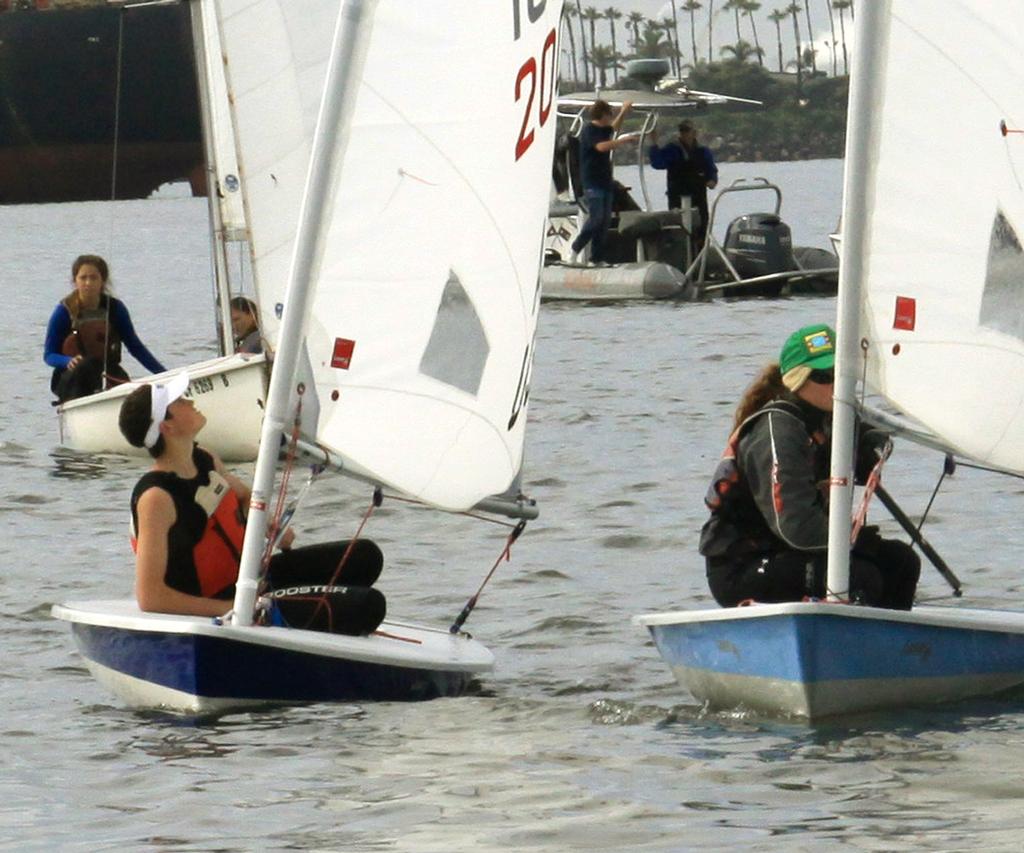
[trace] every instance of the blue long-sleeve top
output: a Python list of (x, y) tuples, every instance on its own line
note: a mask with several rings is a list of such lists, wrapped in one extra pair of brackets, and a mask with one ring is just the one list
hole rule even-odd
[[(110, 322), (133, 357), (152, 373), (164, 372), (165, 368), (152, 354), (141, 341), (135, 330), (129, 313), (123, 302), (109, 296), (110, 302)], [(66, 369), (72, 358), (62, 353), (63, 342), (72, 331), (72, 322), (70, 313), (62, 303), (58, 303), (49, 320), (44, 343), (44, 362), (55, 369)]]
[[(660, 170), (666, 170), (682, 160), (686, 156), (681, 145), (676, 142), (670, 142), (664, 146), (652, 145), (649, 149), (649, 160), (652, 168)], [(708, 147), (699, 144), (693, 151), (693, 156), (697, 161), (698, 171), (702, 171), (707, 182), (718, 180), (718, 169), (714, 161), (713, 155)]]

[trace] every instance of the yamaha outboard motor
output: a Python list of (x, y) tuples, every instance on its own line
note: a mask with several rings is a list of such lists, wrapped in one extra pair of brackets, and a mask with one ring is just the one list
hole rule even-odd
[(756, 213), (738, 217), (730, 223), (726, 232), (724, 250), (729, 260), (744, 279), (797, 269), (793, 255), (791, 229), (776, 214)]

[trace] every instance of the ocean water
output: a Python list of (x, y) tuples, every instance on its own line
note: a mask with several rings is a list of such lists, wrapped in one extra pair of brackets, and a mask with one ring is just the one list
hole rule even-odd
[[(741, 713), (709, 713), (677, 686), (644, 633), (629, 621), (635, 613), (710, 604), (696, 547), (706, 483), (723, 446), (738, 393), (791, 330), (835, 315), (829, 298), (687, 304), (545, 305), (542, 310), (530, 419), (526, 485), (542, 508), (484, 594), (467, 627), (496, 653), (496, 669), (472, 696), (419, 704), (322, 705), (268, 709), (193, 722), (125, 710), (87, 674), (65, 626), (47, 615), (54, 601), (130, 595), (133, 569), (127, 542), (128, 494), (142, 467), (138, 461), (81, 457), (59, 449), (41, 347), (46, 318), (67, 287), (69, 261), (83, 250), (104, 253), (144, 341), (171, 367), (214, 353), (204, 204), (202, 200), (168, 198), (154, 201), (0, 208), (0, 251), (10, 318), (0, 365), (0, 530), (5, 558), (0, 583), (2, 715), (0, 719), (0, 850), (353, 851), (1020, 850), (1023, 827), (1024, 700), (1014, 699), (847, 719), (815, 726)], [(367, 531), (386, 551), (381, 585), (393, 614), (447, 625), (483, 578), (504, 543), (501, 529), (386, 502)], [(1020, 605), (1021, 482), (963, 469), (942, 489), (925, 530), (963, 581), (972, 605)], [(799, 244), (824, 246), (839, 214), (840, 161), (723, 166), (723, 180), (762, 174), (781, 183), (784, 214)], [(370, 496), (364, 487), (334, 479), (320, 485), (295, 528), (303, 541), (351, 534)], [(887, 487), (912, 515), (922, 509), (941, 470), (941, 458), (900, 442), (886, 470)], [(926, 565), (920, 595), (949, 595), (940, 577)]]

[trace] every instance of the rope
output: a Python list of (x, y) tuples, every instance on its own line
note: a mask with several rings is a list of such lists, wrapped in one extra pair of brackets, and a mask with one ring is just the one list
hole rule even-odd
[[(510, 529), (514, 529), (517, 523), (504, 521), (494, 517), (468, 511), (453, 513), (453, 514), (498, 525)], [(423, 501), (395, 494), (385, 494), (384, 497), (391, 501), (403, 502), (419, 506), (427, 506)]]
[(111, 186), (111, 201), (116, 200), (117, 167), (119, 152), (119, 135), (123, 62), (123, 47), (124, 19), (125, 11), (123, 6), (119, 14), (118, 27), (118, 43), (116, 65), (115, 100), (113, 140), (112, 152), (113, 156)]
[(301, 419), (302, 401), (305, 388), (303, 382), (297, 386), (298, 399), (294, 421), (282, 473), (282, 478), (273, 515), (268, 525), (268, 532), (263, 554), (261, 558), (261, 587), (264, 585), (269, 564), (280, 529), (281, 520), (284, 514), (285, 500), (288, 486), (296, 455)]
[[(330, 588), (335, 586), (346, 563), (360, 537), (361, 533), (375, 509), (383, 503), (383, 492), (379, 486), (374, 488), (370, 504), (364, 513), (356, 532), (350, 540), (333, 574), (325, 586)], [(330, 609), (326, 591), (320, 595), (315, 609), (308, 620), (307, 625), (312, 624), (324, 608)]]
[(947, 474), (951, 474), (954, 469), (954, 464), (951, 456), (947, 455), (944, 462), (943, 471), (936, 484), (916, 528), (918, 534), (920, 534), (927, 517), (940, 488)]
[(525, 528), (526, 520), (520, 520), (515, 526), (509, 535), (502, 551), (475, 594), (469, 600), (459, 615), (452, 624), (449, 630), (451, 634), (457, 634), (475, 607), (480, 595), (502, 561), (510, 561), (511, 546), (518, 538)]

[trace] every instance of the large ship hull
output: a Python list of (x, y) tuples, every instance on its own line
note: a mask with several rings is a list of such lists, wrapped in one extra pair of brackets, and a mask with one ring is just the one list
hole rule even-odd
[(68, 8), (3, 10), (0, 2), (0, 204), (52, 202), (146, 197), (165, 182), (191, 180), (194, 192), (202, 192), (203, 156), (196, 80), (188, 4), (122, 9), (104, 5)]

